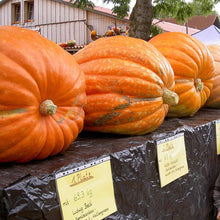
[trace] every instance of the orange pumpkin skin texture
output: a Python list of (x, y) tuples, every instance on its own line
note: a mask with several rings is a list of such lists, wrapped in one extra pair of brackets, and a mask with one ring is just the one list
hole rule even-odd
[(140, 135), (148, 133), (155, 130), (161, 125), (168, 110), (168, 104), (164, 103), (163, 98), (166, 88), (170, 90), (174, 90), (174, 76), (173, 71), (170, 65), (160, 52), (150, 44), (142, 40), (123, 36), (115, 36), (108, 38), (101, 38), (91, 43), (74, 55), (75, 60), (79, 63), (81, 68), (85, 74), (86, 82), (87, 103), (85, 107), (85, 124), (84, 129), (90, 131), (112, 133), (130, 135)]
[(215, 70), (216, 68), (214, 79), (213, 87), (211, 91), (211, 93), (206, 103), (206, 107), (215, 108), (220, 108), (220, 45), (209, 45), (207, 46), (209, 50), (213, 56), (215, 63)]
[(85, 77), (78, 64), (73, 60), (71, 55), (66, 52), (60, 47), (53, 42), (42, 37), (37, 33), (30, 30), (17, 27), (7, 26), (2, 26), (0, 29), (0, 125), (0, 162), (27, 162), (34, 159), (43, 159), (49, 156), (55, 155), (66, 150), (82, 129), (84, 121), (84, 114), (83, 107), (86, 101), (85, 86)]
[(213, 84), (213, 79), (215, 72), (214, 60), (212, 56), (205, 45), (201, 42), (195, 38), (186, 34), (178, 32), (169, 32), (160, 34), (152, 38), (149, 42), (155, 46), (168, 60), (173, 68), (175, 81), (175, 91), (179, 96), (179, 101), (178, 105), (174, 106), (170, 106), (169, 111), (167, 116), (174, 117), (178, 117), (193, 116), (206, 102), (210, 94)]

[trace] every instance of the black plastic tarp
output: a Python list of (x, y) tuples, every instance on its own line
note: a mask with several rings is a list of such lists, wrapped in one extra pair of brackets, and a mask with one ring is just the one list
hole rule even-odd
[[(118, 211), (104, 219), (137, 220), (141, 219), (146, 220), (210, 220), (214, 219), (215, 211), (213, 205), (212, 193), (215, 181), (220, 171), (220, 166), (219, 157), (216, 152), (216, 132), (215, 123), (220, 117), (220, 110), (210, 109), (201, 109), (194, 117), (178, 119), (177, 118), (165, 119), (164, 123), (156, 131), (146, 135), (131, 137), (96, 133), (82, 132), (65, 153), (52, 157), (42, 161), (35, 161), (25, 164), (0, 164), (0, 215), (1, 219), (17, 219), (21, 220), (30, 219), (39, 219), (60, 220), (61, 218), (58, 196), (56, 191), (56, 187), (54, 174), (55, 172), (68, 170), (109, 155), (111, 163), (115, 196)], [(184, 133), (186, 151), (189, 173), (161, 188), (158, 168), (156, 144), (158, 140), (173, 136), (180, 133)]]

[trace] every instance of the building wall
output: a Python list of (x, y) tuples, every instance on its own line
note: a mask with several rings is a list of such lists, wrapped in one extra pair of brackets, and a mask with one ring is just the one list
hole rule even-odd
[(11, 5), (13, 1), (11, 0), (1, 6), (0, 9), (0, 25), (11, 25)]
[[(110, 26), (111, 28), (115, 26), (122, 28), (124, 30), (127, 28), (125, 27), (129, 25), (129, 22), (125, 20), (120, 20), (115, 17), (111, 16), (108, 17), (102, 14), (95, 13), (91, 12), (88, 12), (88, 16), (87, 16), (89, 24), (90, 24), (93, 26), (93, 30), (96, 30), (97, 34), (102, 35), (104, 35), (107, 31)], [(89, 39), (90, 37), (90, 32), (88, 37)], [(91, 39), (90, 40), (91, 42)]]
[[(107, 30), (109, 26), (114, 26), (116, 19), (118, 24), (126, 26), (128, 22), (120, 21), (112, 16), (106, 16), (106, 14), (93, 12), (80, 9), (73, 7), (68, 3), (64, 3), (59, 0), (34, 0), (34, 22), (25, 22), (24, 15), (24, 0), (10, 0), (0, 6), (0, 25), (14, 25), (31, 29), (39, 31), (41, 35), (57, 43), (62, 42), (66, 42), (72, 39), (76, 40), (76, 45), (86, 45), (92, 41), (90, 37), (91, 28), (97, 31), (97, 33), (104, 34)], [(12, 3), (21, 1), (21, 24), (12, 24)]]
[(72, 39), (76, 40), (77, 44), (86, 44), (87, 42), (86, 34), (87, 30), (86, 26), (84, 23), (86, 20), (86, 12), (87, 11), (71, 7), (70, 5), (51, 0), (36, 0), (35, 9), (35, 23), (36, 27), (40, 28), (41, 35), (46, 37), (57, 43), (60, 42), (65, 42)]

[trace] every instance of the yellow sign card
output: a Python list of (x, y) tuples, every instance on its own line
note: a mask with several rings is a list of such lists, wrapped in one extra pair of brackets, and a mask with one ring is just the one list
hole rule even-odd
[(216, 141), (217, 151), (217, 155), (219, 155), (220, 153), (220, 120), (217, 120), (216, 123)]
[(186, 155), (185, 144), (184, 135), (185, 134), (181, 133), (166, 139), (157, 142), (157, 150), (158, 162), (160, 179), (161, 187), (163, 187), (171, 182), (188, 173), (188, 167)]
[(114, 194), (114, 192), (110, 160), (110, 157), (107, 157), (74, 169), (59, 173), (55, 174), (57, 190), (59, 197), (62, 216), (63, 220), (100, 220), (104, 218), (117, 211)]

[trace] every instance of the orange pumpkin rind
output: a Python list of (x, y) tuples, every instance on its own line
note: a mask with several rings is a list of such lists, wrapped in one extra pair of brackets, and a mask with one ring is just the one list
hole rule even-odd
[(91, 43), (74, 55), (75, 60), (79, 63), (81, 68), (85, 74), (86, 82), (87, 105), (85, 107), (85, 124), (84, 129), (90, 131), (112, 133), (128, 135), (142, 135), (156, 130), (163, 122), (168, 110), (168, 102), (172, 101), (176, 104), (178, 100), (176, 95), (168, 99), (166, 95), (168, 89), (173, 95), (174, 83), (174, 75), (171, 66), (161, 53), (153, 46), (147, 42), (139, 39), (122, 36), (114, 36), (109, 38), (101, 38)]

